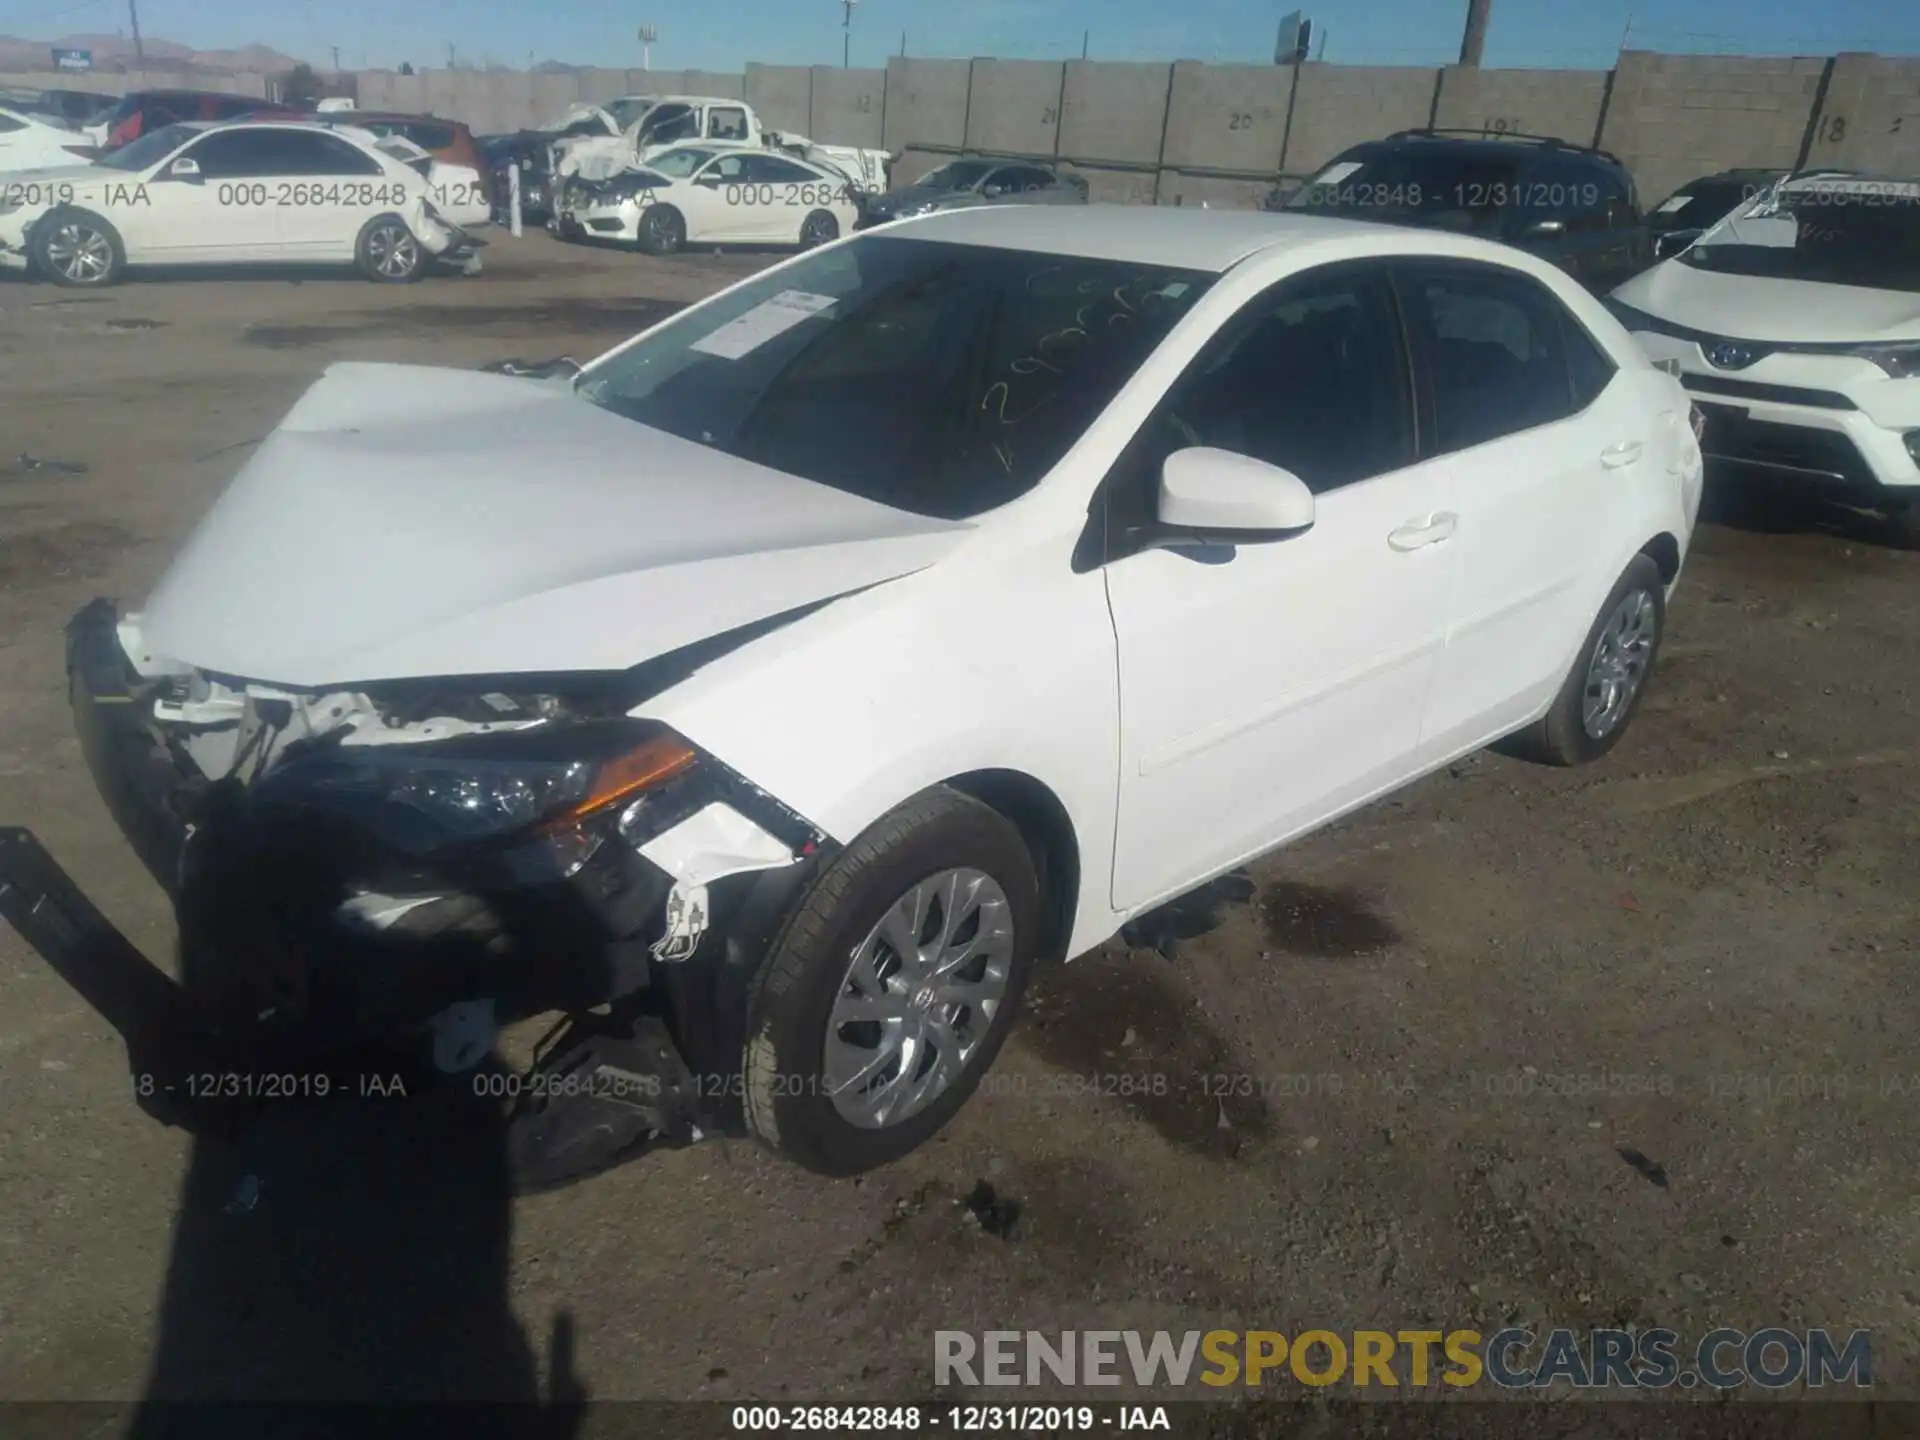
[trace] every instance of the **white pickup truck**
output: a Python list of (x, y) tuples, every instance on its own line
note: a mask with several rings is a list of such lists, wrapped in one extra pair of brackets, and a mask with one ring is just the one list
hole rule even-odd
[(843, 173), (857, 191), (880, 192), (888, 188), (889, 153), (880, 149), (817, 144), (806, 137), (766, 129), (753, 108), (739, 99), (705, 96), (664, 95), (651, 97), (629, 96), (618, 102), (628, 121), (614, 133), (573, 135), (552, 142), (552, 167), (556, 185), (573, 175), (585, 180), (604, 180), (635, 168), (669, 148), (692, 141), (778, 149)]

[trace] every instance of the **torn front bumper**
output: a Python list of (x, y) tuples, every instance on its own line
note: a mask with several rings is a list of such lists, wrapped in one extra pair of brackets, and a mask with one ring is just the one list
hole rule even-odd
[[(703, 760), (646, 796), (645, 821), (603, 841), (579, 865), (530, 872), (524, 846), (503, 841), (423, 856), (292, 787), (199, 774), (186, 738), (154, 722), (155, 708), (181, 713), (178, 677), (145, 678), (125, 648), (112, 604), (98, 600), (74, 617), (67, 640), (75, 724), (97, 785), (125, 835), (174, 900), (180, 935), (179, 1008), (193, 1023), (170, 1028), (181, 1073), (242, 1066), (255, 1072), (328, 1067), (338, 1055), (408, 1052), (422, 1068), (481, 1077), (496, 1027), (545, 1013), (569, 1016), (540, 1060), (545, 1078), (485, 1093), (513, 1098), (531, 1173), (598, 1168), (608, 1148), (741, 1132), (740, 1078), (751, 986), (779, 930), (832, 848), (817, 830), (717, 764)], [(64, 976), (101, 947), (136, 956), (35, 843), (0, 849), (0, 893), (7, 916)], [(92, 918), (22, 923), (21, 916), (56, 916), (82, 906)], [(98, 987), (77, 987), (99, 1009)]]

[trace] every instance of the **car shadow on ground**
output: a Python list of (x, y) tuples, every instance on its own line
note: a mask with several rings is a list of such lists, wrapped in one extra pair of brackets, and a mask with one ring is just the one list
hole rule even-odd
[[(343, 283), (365, 288), (372, 283), (349, 263), (336, 265), (305, 264), (141, 266), (129, 267), (121, 284), (141, 285), (215, 281), (231, 283), (278, 284)], [(0, 284), (9, 282), (52, 297), (69, 296), (77, 298), (102, 293), (97, 288), (61, 286), (30, 270), (0, 269)], [(441, 261), (431, 264), (420, 277), (422, 281), (465, 278), (458, 263)]]
[(1708, 474), (1699, 520), (1759, 534), (1823, 533), (1865, 545), (1900, 548), (1899, 538), (1885, 517), (1821, 494), (1815, 486), (1786, 483), (1752, 472), (1721, 470)]

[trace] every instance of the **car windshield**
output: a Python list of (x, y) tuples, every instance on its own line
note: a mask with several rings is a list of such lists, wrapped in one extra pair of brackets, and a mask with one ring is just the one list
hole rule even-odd
[(1843, 184), (1803, 184), (1758, 201), (1725, 219), (1678, 258), (1691, 267), (1722, 273), (1920, 293), (1920, 182), (1854, 182)]
[(576, 386), (580, 397), (633, 420), (738, 457), (917, 514), (957, 520), (985, 512), (1030, 490), (1071, 446), (1216, 277), (1169, 267), (872, 235), (804, 258), (700, 306), (587, 368)]
[(172, 124), (149, 132), (121, 147), (98, 158), (95, 164), (124, 171), (143, 170), (155, 164), (186, 143), (198, 132), (187, 124)]
[(1286, 209), (1419, 224), (1490, 234), (1501, 231), (1506, 216), (1520, 200), (1518, 159), (1480, 152), (1403, 146), (1336, 161), (1294, 192), (1284, 203)]
[(685, 178), (701, 165), (713, 157), (716, 151), (694, 148), (677, 148), (653, 157), (648, 161), (648, 168), (673, 179)]
[(958, 161), (937, 168), (916, 182), (916, 186), (943, 191), (957, 191), (971, 188), (979, 183), (981, 179), (995, 167), (994, 162)]
[(1674, 193), (1648, 216), (1649, 226), (1660, 231), (1704, 228), (1723, 218), (1739, 205), (1752, 201), (1766, 189), (1764, 184), (1731, 180), (1707, 180), (1690, 185)]
[(646, 98), (624, 98), (615, 100), (605, 107), (619, 129), (625, 130), (655, 105), (656, 101)]

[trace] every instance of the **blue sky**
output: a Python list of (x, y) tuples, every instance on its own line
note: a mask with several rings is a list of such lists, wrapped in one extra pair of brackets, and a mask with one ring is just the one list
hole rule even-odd
[[(142, 31), (206, 49), (258, 41), (324, 65), (337, 44), (343, 66), (445, 65), (450, 42), (462, 59), (522, 66), (532, 57), (606, 66), (639, 65), (635, 27), (644, 20), (658, 27), (655, 67), (736, 70), (745, 62), (838, 64), (842, 52), (841, 1), (837, 0), (432, 0), (140, 0)], [(878, 66), (906, 40), (908, 54), (1055, 58), (1079, 56), (1084, 31), (1095, 59), (1269, 62), (1278, 17), (1300, 0), (859, 0), (853, 16), (852, 63)], [(1920, 54), (1920, 3), (1910, 0), (1588, 0), (1494, 0), (1486, 64), (1600, 67), (1610, 62), (1632, 15), (1631, 44), (1638, 48), (1736, 53), (1823, 53), (1844, 48)], [(1466, 0), (1332, 0), (1309, 11), (1327, 34), (1326, 60), (1348, 63), (1433, 64), (1455, 59)], [(120, 0), (0, 0), (0, 32), (30, 36), (117, 29), (126, 19)]]

